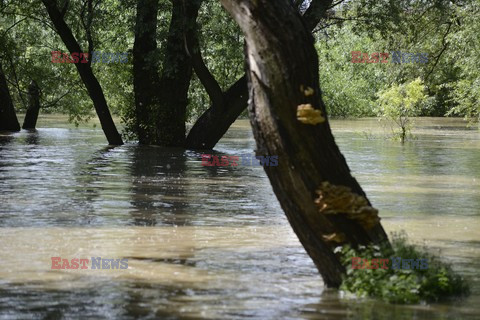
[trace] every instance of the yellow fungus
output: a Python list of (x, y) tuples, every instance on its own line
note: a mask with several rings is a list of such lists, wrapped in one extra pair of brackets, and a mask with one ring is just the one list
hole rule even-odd
[(370, 206), (366, 198), (357, 194), (352, 192), (351, 189), (345, 186), (331, 184), (328, 182), (323, 182), (316, 192), (319, 196), (315, 201), (315, 203), (319, 208), (319, 212), (326, 215), (333, 214), (344, 214), (349, 220), (354, 220), (367, 230), (372, 228), (379, 223), (378, 210)]
[(305, 124), (308, 124), (315, 125), (319, 123), (324, 123), (325, 119), (322, 115), (321, 111), (319, 110), (314, 109), (311, 104), (302, 104), (297, 107), (297, 119), (301, 122)]

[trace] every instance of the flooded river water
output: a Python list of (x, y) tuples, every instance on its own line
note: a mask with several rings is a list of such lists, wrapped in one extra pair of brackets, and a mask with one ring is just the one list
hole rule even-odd
[[(469, 279), (472, 294), (465, 299), (426, 305), (390, 305), (370, 299), (352, 299), (335, 290), (326, 290), (316, 269), (291, 230), (261, 167), (202, 167), (199, 152), (127, 144), (120, 147), (108, 148), (101, 129), (89, 127), (73, 128), (60, 116), (45, 116), (39, 120), (38, 131), (0, 135), (0, 319), (247, 319), (480, 319), (480, 130), (467, 127), (461, 119), (419, 119), (414, 139), (403, 144), (383, 138), (384, 130), (378, 120), (333, 121), (332, 126), (336, 139), (352, 170), (382, 218), (386, 232), (405, 230), (412, 241), (428, 246), (453, 264), (454, 269)], [(255, 147), (248, 121), (237, 121), (215, 149), (214, 153), (232, 155), (252, 153)], [(128, 259), (128, 269), (100, 270), (84, 269), (52, 270), (51, 257)]]

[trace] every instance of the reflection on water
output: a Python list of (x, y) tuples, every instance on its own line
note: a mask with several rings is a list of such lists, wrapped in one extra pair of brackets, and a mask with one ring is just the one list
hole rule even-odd
[[(333, 290), (325, 290), (319, 275), (288, 225), (261, 167), (202, 167), (200, 153), (185, 150), (131, 145), (108, 149), (100, 130), (83, 127), (76, 130), (65, 124), (64, 118), (52, 117), (41, 120), (38, 131), (0, 136), (0, 241), (2, 245), (0, 277), (0, 315), (1, 319), (101, 317), (105, 318), (220, 319), (231, 318), (286, 319), (448, 319), (452, 318), (475, 319), (480, 315), (480, 231), (480, 133), (476, 130), (466, 128), (462, 120), (424, 119), (417, 121), (416, 139), (403, 145), (382, 138), (382, 127), (376, 120), (334, 121), (332, 125), (336, 138), (354, 173), (381, 214), (386, 231), (406, 230), (412, 239), (435, 250), (441, 249), (443, 257), (454, 264), (454, 268), (471, 279), (473, 293), (468, 299), (429, 305), (393, 306), (371, 300), (353, 300)], [(52, 256), (68, 258), (127, 258), (129, 268), (125, 270), (51, 270)], [(238, 121), (217, 147), (215, 153), (229, 155), (251, 153), (255, 146), (247, 121)]]

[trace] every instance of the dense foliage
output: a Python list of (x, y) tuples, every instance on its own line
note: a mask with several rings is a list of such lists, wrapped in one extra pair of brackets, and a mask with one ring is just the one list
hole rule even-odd
[[(320, 63), (319, 71), (324, 98), (330, 115), (340, 117), (377, 116), (379, 93), (397, 84), (402, 85), (420, 77), (426, 87), (426, 99), (418, 116), (461, 116), (476, 121), (480, 116), (480, 89), (479, 74), (480, 66), (476, 55), (480, 41), (480, 4), (476, 1), (386, 1), (355, 0), (334, 2), (327, 15), (314, 32)], [(33, 78), (41, 89), (42, 112), (60, 112), (69, 114), (73, 120), (79, 121), (93, 115), (92, 103), (72, 64), (51, 64), (50, 52), (55, 50), (66, 52), (66, 48), (56, 33), (39, 0), (14, 0), (0, 2), (0, 54), (17, 111), (25, 111), (27, 86)], [(197, 20), (201, 50), (205, 63), (224, 91), (243, 75), (243, 38), (239, 29), (216, 0), (204, 0)], [(96, 1), (90, 26), (85, 11), (85, 1), (70, 1), (65, 18), (84, 50), (88, 49), (86, 29), (91, 32), (95, 51), (112, 52), (132, 52), (135, 21), (135, 1)], [(108, 104), (114, 114), (123, 115), (125, 121), (132, 117), (133, 99), (132, 64), (131, 55), (128, 63), (96, 63), (93, 67), (107, 98)], [(351, 51), (390, 53), (397, 51), (428, 54), (428, 63), (351, 63)], [(190, 87), (187, 120), (192, 122), (210, 106), (210, 98), (194, 73)], [(159, 47), (157, 60), (163, 58), (172, 5), (169, 0), (161, 0), (158, 16), (157, 42)], [(58, 1), (60, 6), (67, 1)], [(302, 7), (304, 12), (308, 0)]]
[[(379, 1), (371, 6), (364, 6), (364, 1), (352, 1), (336, 10), (337, 18), (332, 19), (333, 25), (319, 31), (316, 37), (320, 60), (320, 72), (326, 103), (331, 115), (342, 117), (374, 116), (377, 103), (377, 93), (389, 87), (394, 83), (400, 84), (408, 82), (420, 77), (425, 84), (428, 94), (426, 104), (420, 115), (427, 116), (441, 116), (453, 114), (473, 118), (478, 116), (478, 61), (474, 56), (475, 48), (478, 44), (478, 32), (474, 32), (478, 26), (478, 19), (472, 18), (480, 12), (478, 2), (458, 2), (454, 3), (439, 1), (433, 3), (413, 1), (389, 2)], [(351, 63), (351, 51), (361, 51), (365, 53), (381, 52), (390, 53), (389, 63)], [(428, 54), (428, 63), (410, 63), (392, 64), (392, 51)]]

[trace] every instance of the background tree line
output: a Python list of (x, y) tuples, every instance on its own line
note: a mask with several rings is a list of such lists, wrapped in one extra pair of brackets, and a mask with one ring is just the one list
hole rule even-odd
[[(48, 1), (32, 0), (2, 0), (0, 4), (0, 60), (13, 105), (18, 113), (28, 108), (28, 87), (34, 79), (40, 90), (41, 113), (58, 112), (68, 114), (76, 124), (95, 115), (90, 90), (103, 93), (105, 100), (102, 107), (121, 117), (123, 138), (149, 144), (185, 146), (193, 148), (212, 148), (239, 115), (246, 116), (247, 95), (243, 57), (243, 36), (236, 24), (216, 0), (175, 1), (161, 0), (157, 1), (71, 0)], [(375, 116), (379, 114), (379, 92), (421, 78), (426, 89), (426, 97), (418, 103), (416, 115), (425, 116), (455, 115), (479, 120), (478, 46), (479, 40), (478, 1), (373, 1), (369, 0), (335, 1), (314, 1), (291, 1), (303, 15), (307, 10), (317, 11), (304, 20), (310, 23), (319, 57), (319, 75), (327, 110), (331, 116), (344, 117)], [(100, 85), (95, 90), (84, 83), (73, 65), (51, 63), (51, 50), (69, 51), (52, 16), (52, 10), (57, 12), (83, 51), (130, 52), (128, 64), (92, 64), (87, 78), (95, 77)], [(406, 52), (428, 52), (429, 59), (427, 64), (351, 64), (351, 51), (374, 52), (390, 52), (395, 50)], [(184, 123), (195, 124), (189, 136)], [(150, 8), (142, 12), (140, 8)]]

